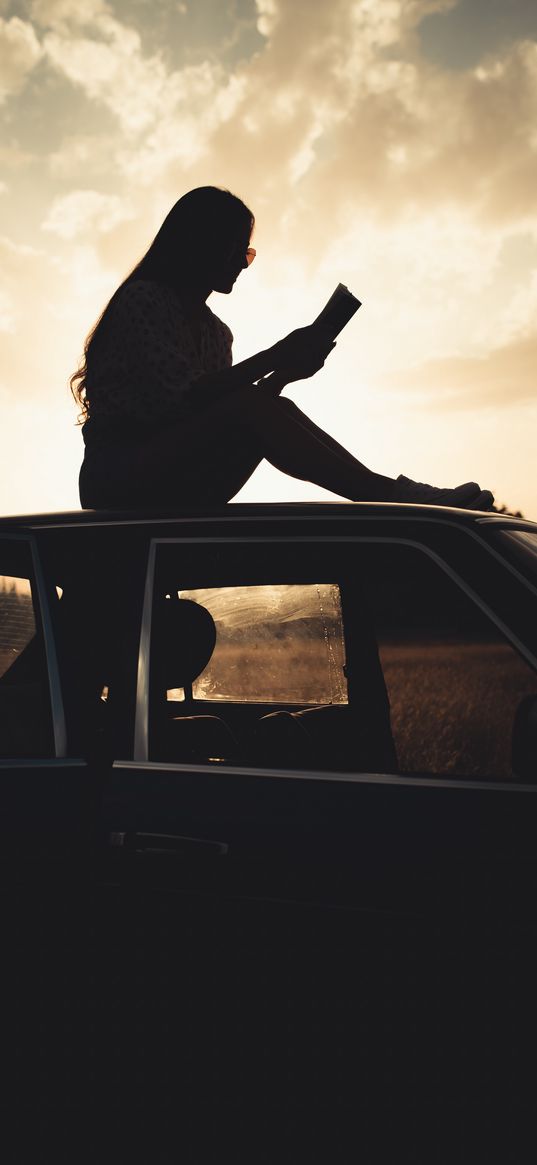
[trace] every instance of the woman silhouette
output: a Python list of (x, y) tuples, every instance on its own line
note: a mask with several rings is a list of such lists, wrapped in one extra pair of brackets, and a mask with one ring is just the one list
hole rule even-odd
[(223, 505), (240, 490), (263, 458), (287, 475), (314, 483), (350, 500), (382, 500), (452, 505), (485, 509), (493, 504), (492, 494), (471, 482), (453, 489), (437, 489), (402, 476), (394, 480), (369, 470), (279, 393), (289, 382), (310, 377), (322, 367), (334, 344), (315, 327), (303, 327), (248, 359), (232, 366), (230, 329), (205, 304), (213, 289), (229, 295), (241, 271), (247, 269), (257, 253), (250, 245), (255, 218), (242, 201), (228, 191), (212, 186), (191, 190), (174, 205), (144, 257), (116, 291), (86, 341), (83, 364), (71, 379), (71, 389), (82, 410), (85, 453), (80, 473), (80, 496), (82, 508), (182, 508)]

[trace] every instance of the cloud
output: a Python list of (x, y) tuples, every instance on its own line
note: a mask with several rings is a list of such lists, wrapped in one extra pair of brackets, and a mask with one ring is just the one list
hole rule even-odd
[(312, 218), (339, 192), (335, 199), (336, 209), (375, 212), (380, 221), (404, 220), (432, 209), (464, 207), (467, 218), (495, 224), (512, 220), (514, 214), (535, 222), (536, 211), (533, 191), (537, 184), (537, 144), (534, 126), (537, 109), (537, 45), (515, 45), (498, 70), (491, 61), (490, 68), (453, 76), (429, 65), (417, 55), (412, 59), (390, 59), (358, 60), (351, 50), (338, 65), (339, 77), (347, 76), (349, 93), (342, 92), (328, 107), (338, 109), (337, 119), (331, 112), (318, 143), (317, 156), (306, 178), (312, 193)]
[[(251, 189), (260, 203), (270, 202), (279, 214), (286, 197), (296, 198), (297, 214), (311, 236), (311, 223), (326, 204), (339, 221), (350, 206), (399, 219), (417, 206), (448, 205), (464, 197), (473, 213), (497, 215), (514, 190), (523, 187), (527, 214), (531, 211), (527, 188), (537, 164), (534, 140), (536, 73), (530, 45), (516, 46), (499, 73), (494, 64), (454, 77), (423, 59), (416, 30), (425, 14), (453, 6), (452, 0), (357, 0), (334, 0), (330, 6), (315, 0), (257, 0), (258, 26), (266, 40), (265, 47), (228, 76), (213, 57), (181, 69), (169, 70), (160, 54), (145, 55), (141, 33), (117, 18), (103, 0), (35, 0), (32, 11), (45, 28), (44, 49), (50, 66), (115, 116), (123, 135), (115, 159), (123, 175), (148, 184), (158, 181), (175, 189), (210, 160), (215, 171), (237, 176), (229, 185)], [(61, 150), (56, 152), (56, 167), (62, 169)], [(280, 189), (279, 207), (274, 200), (274, 189)], [(518, 132), (512, 133), (515, 109)]]
[(160, 57), (144, 59), (141, 54), (141, 41), (138, 32), (105, 15), (98, 19), (97, 26), (104, 39), (68, 35), (56, 31), (45, 34), (43, 45), (48, 61), (73, 84), (80, 86), (88, 98), (101, 102), (109, 108), (116, 117), (124, 133), (131, 134), (145, 129), (154, 121), (156, 109), (163, 103), (167, 83), (166, 70)]
[[(112, 113), (121, 130), (122, 138), (116, 152), (116, 161), (125, 176), (149, 183), (171, 164), (190, 165), (203, 156), (214, 128), (232, 117), (242, 90), (240, 79), (228, 75), (214, 58), (173, 70), (168, 69), (161, 53), (145, 54), (140, 32), (117, 18), (110, 7), (98, 0), (87, 7), (76, 0), (36, 0), (32, 10), (46, 28), (42, 44), (48, 63), (54, 70), (82, 91), (88, 99)], [(54, 165), (57, 171), (67, 167), (62, 148), (55, 152)]]
[(84, 336), (112, 291), (114, 278), (102, 268), (91, 245), (71, 245), (68, 257), (54, 255), (43, 249), (17, 244), (0, 235), (0, 267), (2, 271), (2, 312), (4, 319), (4, 329), (0, 335), (0, 390), (9, 396), (30, 400), (37, 398), (55, 400), (68, 394), (67, 380), (75, 365), (83, 345)]
[(535, 401), (537, 396), (537, 330), (500, 347), (493, 348), (481, 357), (453, 357), (428, 361), (420, 366), (396, 373), (384, 379), (384, 385), (389, 388), (400, 389), (420, 394), (425, 406), (433, 409), (489, 407), (495, 409), (504, 407), (510, 409), (517, 405)]
[(54, 233), (64, 240), (70, 241), (81, 235), (94, 232), (103, 233), (109, 232), (121, 223), (135, 217), (133, 206), (117, 195), (104, 194), (94, 190), (73, 190), (67, 194), (56, 198), (52, 204), (42, 225), (44, 230)]
[(32, 160), (33, 155), (29, 151), (22, 149), (20, 145), (13, 139), (0, 145), (0, 165), (6, 170), (17, 171), (22, 169), (28, 165)]
[(73, 178), (79, 182), (81, 174), (86, 178), (91, 175), (109, 175), (111, 169), (114, 165), (117, 152), (117, 141), (113, 133), (87, 133), (83, 131), (67, 135), (61, 142), (57, 149), (51, 152), (48, 157), (48, 168), (53, 178), (64, 180)]
[[(104, 0), (34, 0), (31, 12), (43, 31), (43, 47), (50, 67), (114, 117), (119, 127), (114, 163), (123, 177), (176, 193), (210, 165), (214, 181), (223, 181), (269, 208), (271, 227), (314, 239), (313, 250), (319, 255), (321, 240), (315, 224), (328, 206), (334, 229), (340, 229), (350, 211), (374, 215), (384, 222), (418, 216), (428, 209), (464, 205), (467, 216), (494, 223), (510, 220), (513, 207), (531, 223), (536, 217), (532, 193), (537, 179), (537, 44), (517, 41), (504, 55), (485, 58), (477, 68), (451, 73), (425, 58), (418, 33), (425, 15), (455, 7), (455, 0), (332, 0), (256, 0), (258, 27), (266, 41), (264, 48), (226, 74), (214, 54), (194, 65), (170, 70), (159, 53), (145, 54), (142, 33), (119, 18)], [(53, 154), (55, 171), (67, 170), (62, 147)]]
[[(537, 176), (537, 44), (519, 41), (500, 57), (487, 57), (478, 68), (454, 74), (427, 61), (421, 52), (417, 30), (426, 12), (443, 6), (421, 3), (369, 2), (315, 6), (298, 0), (291, 4), (271, 5), (271, 35), (265, 51), (253, 65), (244, 103), (262, 148), (278, 169), (285, 166), (291, 183), (297, 183), (315, 221), (323, 204), (339, 217), (352, 206), (378, 214), (380, 219), (400, 219), (423, 208), (464, 205), (468, 214), (494, 223), (507, 219), (515, 206), (519, 214), (535, 217), (534, 195)], [(277, 100), (266, 101), (267, 93), (278, 94), (280, 107), (294, 110), (288, 122), (278, 126)], [(296, 164), (304, 156), (307, 164)]]
[(15, 16), (7, 20), (0, 17), (0, 103), (19, 92), (23, 87), (28, 76), (36, 66), (41, 57), (41, 48), (34, 30), (31, 24)]
[(116, 116), (123, 132), (129, 135), (144, 130), (154, 121), (156, 111), (166, 99), (169, 77), (160, 55), (144, 56), (139, 32), (115, 17), (112, 7), (101, 0), (34, 0), (31, 11), (34, 19), (43, 28), (43, 49), (49, 64), (60, 74), (83, 91), (89, 99), (100, 102)]
[(111, 16), (113, 9), (105, 0), (32, 0), (30, 7), (30, 13), (33, 20), (43, 27), (52, 28), (66, 32), (75, 27), (91, 26), (102, 16)]
[[(228, 79), (213, 65), (206, 63), (185, 69), (174, 81), (174, 100), (155, 121), (155, 125), (134, 148), (128, 142), (118, 152), (117, 158), (123, 173), (143, 185), (150, 186), (161, 180), (183, 193), (182, 186), (195, 165), (204, 162), (214, 147), (214, 138), (225, 125), (233, 126), (235, 114), (242, 104), (246, 87), (244, 78), (232, 76)], [(213, 171), (218, 173), (218, 163), (213, 163)]]
[(268, 38), (277, 26), (281, 13), (281, 9), (276, 0), (256, 0), (257, 18), (257, 27), (260, 33)]

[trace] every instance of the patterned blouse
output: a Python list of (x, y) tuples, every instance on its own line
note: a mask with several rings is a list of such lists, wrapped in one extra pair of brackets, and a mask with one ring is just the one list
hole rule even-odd
[(133, 427), (159, 427), (196, 411), (196, 381), (205, 374), (217, 372), (231, 365), (233, 336), (229, 328), (207, 306), (204, 311), (198, 341), (185, 316), (178, 295), (172, 288), (150, 280), (136, 279), (122, 287), (113, 300), (89, 356), (86, 383), (89, 418), (83, 426), (84, 440), (93, 444), (94, 437)]

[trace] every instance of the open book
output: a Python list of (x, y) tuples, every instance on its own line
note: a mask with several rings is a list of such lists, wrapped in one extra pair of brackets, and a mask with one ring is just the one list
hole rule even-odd
[(333, 339), (340, 333), (361, 305), (361, 301), (351, 293), (347, 287), (340, 283), (329, 299), (314, 323), (321, 325)]

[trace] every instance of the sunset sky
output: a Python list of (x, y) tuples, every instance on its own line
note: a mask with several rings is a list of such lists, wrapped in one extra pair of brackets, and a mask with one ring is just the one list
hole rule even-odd
[[(537, 520), (536, 430), (537, 308), (537, 2), (531, 0), (104, 0), (0, 0), (0, 98), (3, 129), (0, 141), (0, 514), (78, 508), (77, 478), (83, 445), (68, 385), (87, 332), (116, 286), (143, 253), (171, 205), (189, 188), (206, 184), (226, 185), (255, 211), (257, 259), (230, 297), (214, 294), (209, 306), (233, 328), (235, 360), (244, 358), (312, 319), (340, 280), (364, 301), (321, 373), (287, 393), (372, 469), (445, 486), (472, 479), (493, 490), (496, 500)], [(246, 501), (329, 498), (323, 490), (282, 476), (264, 463), (239, 496)]]

